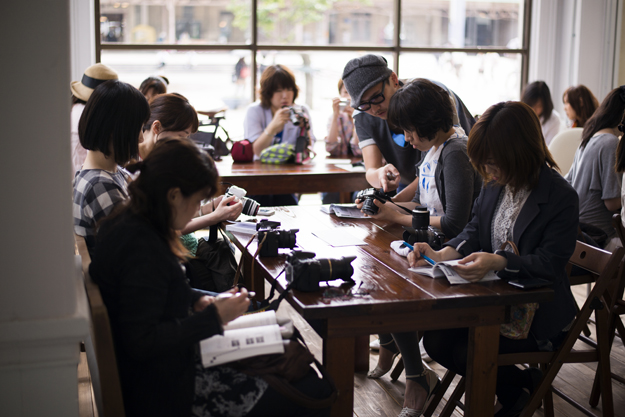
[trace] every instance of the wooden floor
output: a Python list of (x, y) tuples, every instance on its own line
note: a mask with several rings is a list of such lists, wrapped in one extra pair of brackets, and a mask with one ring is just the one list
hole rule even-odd
[[(397, 382), (391, 383), (389, 375), (377, 380), (367, 379), (364, 374), (357, 374), (355, 378), (355, 393), (354, 416), (363, 417), (394, 417), (398, 415), (402, 407), (405, 384), (405, 378), (403, 374)], [(554, 385), (573, 397), (577, 402), (587, 405), (587, 400), (594, 376), (595, 364), (580, 364), (576, 365), (564, 365), (556, 380)], [(78, 367), (79, 413), (80, 417), (88, 417), (97, 416), (85, 354), (81, 352), (81, 362)], [(317, 358), (321, 360), (321, 340), (317, 335), (285, 301), (278, 311), (278, 315), (291, 317), (305, 338), (308, 345)], [(625, 375), (625, 349), (621, 340), (617, 336), (612, 350), (611, 361), (612, 371), (620, 375)], [(613, 380), (613, 387), (615, 406), (615, 415), (619, 417), (625, 417), (625, 386)], [(576, 417), (585, 415), (554, 395), (555, 410), (556, 416)], [(586, 286), (578, 286), (574, 291), (577, 298), (581, 300), (585, 299)], [(435, 363), (430, 363), (431, 367), (442, 377), (445, 371), (442, 367)], [(377, 353), (372, 352), (370, 358), (370, 369), (374, 368), (377, 362)], [(436, 416), (443, 409), (444, 401), (437, 408)], [(600, 407), (594, 410), (596, 416), (602, 416)], [(453, 416), (462, 416), (462, 412), (457, 408)], [(540, 408), (534, 415), (543, 417), (543, 412)], [(445, 401), (451, 391), (451, 388), (446, 395)], [(594, 325), (590, 328), (594, 333)]]

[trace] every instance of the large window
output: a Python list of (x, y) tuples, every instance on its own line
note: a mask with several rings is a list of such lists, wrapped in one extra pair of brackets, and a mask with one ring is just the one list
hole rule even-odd
[(528, 20), (531, 0), (502, 0), (480, 1), (456, 0), (254, 0), (132, 0), (126, 1), (96, 0), (97, 20), (99, 24), (96, 49), (98, 60), (114, 68), (123, 80), (137, 86), (149, 75), (164, 75), (170, 80), (169, 91), (184, 94), (199, 111), (228, 107), (223, 125), (236, 140), (243, 137), (242, 123), (246, 107), (254, 98), (261, 72), (267, 65), (284, 64), (294, 71), (300, 91), (297, 101), (311, 108), (312, 127), (316, 137), (322, 140), (326, 133), (332, 98), (338, 95), (337, 85), (346, 61), (366, 53), (375, 53), (385, 56), (391, 68), (402, 78), (426, 77), (442, 82), (455, 91), (474, 114), (482, 113), (488, 106), (499, 101), (519, 99), (521, 87), (527, 82)]

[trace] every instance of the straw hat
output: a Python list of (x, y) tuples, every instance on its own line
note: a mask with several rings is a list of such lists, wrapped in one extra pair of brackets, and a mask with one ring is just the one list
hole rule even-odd
[(87, 101), (94, 90), (98, 85), (108, 80), (114, 79), (118, 79), (118, 75), (114, 70), (107, 66), (100, 63), (87, 67), (81, 81), (73, 81), (71, 84), (71, 91), (74, 96), (84, 101)]

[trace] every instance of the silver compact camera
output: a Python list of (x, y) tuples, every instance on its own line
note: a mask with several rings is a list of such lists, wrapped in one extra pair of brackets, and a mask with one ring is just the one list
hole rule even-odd
[(351, 103), (349, 99), (341, 99), (339, 103), (339, 111), (342, 112), (349, 106), (350, 106)]

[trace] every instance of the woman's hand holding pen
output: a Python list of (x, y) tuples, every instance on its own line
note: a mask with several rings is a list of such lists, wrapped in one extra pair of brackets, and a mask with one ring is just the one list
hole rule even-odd
[(410, 267), (423, 266), (431, 265), (424, 259), (423, 255), (424, 255), (436, 262), (442, 261), (441, 257), (439, 252), (433, 250), (427, 243), (421, 242), (415, 242), (414, 245), (414, 250), (408, 254), (407, 258), (409, 263)]
[(227, 293), (231, 293), (234, 295), (224, 298), (217, 296), (214, 302), (221, 321), (222, 325), (224, 325), (238, 317), (248, 309), (250, 302), (247, 290), (243, 287), (238, 294), (234, 288)]

